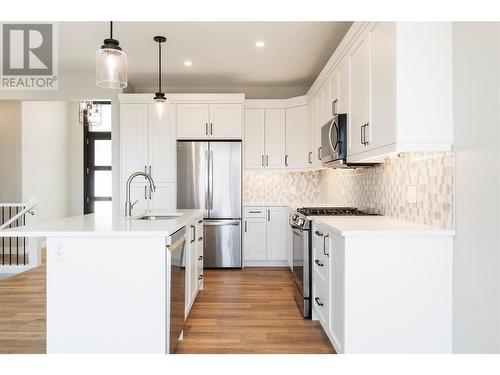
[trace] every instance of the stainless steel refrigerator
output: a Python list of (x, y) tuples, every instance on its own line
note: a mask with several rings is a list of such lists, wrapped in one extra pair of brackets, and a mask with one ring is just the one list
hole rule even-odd
[(241, 141), (177, 141), (177, 208), (182, 209), (189, 209), (202, 208), (206, 209), (204, 224), (204, 267), (211, 268), (240, 268), (242, 264), (241, 239), (241, 213), (242, 209), (241, 194), (242, 169), (241, 156)]

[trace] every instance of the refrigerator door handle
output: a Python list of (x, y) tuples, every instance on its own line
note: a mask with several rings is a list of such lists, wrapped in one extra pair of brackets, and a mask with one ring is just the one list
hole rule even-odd
[(207, 163), (207, 174), (205, 192), (205, 209), (208, 210), (209, 208), (209, 201), (210, 193), (209, 189), (210, 183), (209, 181), (210, 177), (210, 161), (209, 163), (210, 157), (210, 152), (208, 149), (205, 154), (205, 156)]
[(209, 190), (210, 200), (210, 205), (209, 207), (212, 211), (213, 207), (213, 151), (211, 150), (209, 150), (209, 180), (210, 186)]

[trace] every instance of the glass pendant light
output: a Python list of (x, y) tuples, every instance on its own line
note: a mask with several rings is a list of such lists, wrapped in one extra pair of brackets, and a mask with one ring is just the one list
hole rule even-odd
[(166, 38), (163, 36), (154, 36), (154, 41), (158, 42), (159, 52), (159, 62), (158, 67), (159, 65), (158, 74), (158, 92), (155, 93), (154, 100), (157, 102), (164, 102), (167, 100), (165, 95), (162, 91), (161, 82), (161, 44), (165, 42)]
[(111, 89), (121, 89), (127, 87), (127, 57), (120, 46), (118, 40), (113, 39), (113, 22), (110, 22), (110, 39), (104, 39), (103, 45), (96, 53), (96, 83), (99, 87)]

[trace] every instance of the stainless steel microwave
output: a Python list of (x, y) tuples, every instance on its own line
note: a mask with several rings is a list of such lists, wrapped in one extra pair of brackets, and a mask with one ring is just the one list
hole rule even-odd
[(347, 114), (336, 114), (334, 117), (321, 127), (321, 149), (320, 154), (321, 158), (321, 162), (327, 166), (338, 167), (344, 166), (346, 164), (347, 134)]

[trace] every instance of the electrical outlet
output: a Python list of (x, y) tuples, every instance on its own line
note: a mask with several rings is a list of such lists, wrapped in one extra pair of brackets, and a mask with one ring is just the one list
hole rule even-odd
[(66, 256), (66, 253), (64, 245), (60, 242), (57, 242), (55, 245), (54, 258), (56, 260), (65, 260)]
[(411, 204), (416, 204), (417, 199), (417, 195), (416, 186), (408, 186), (407, 189), (407, 202)]

